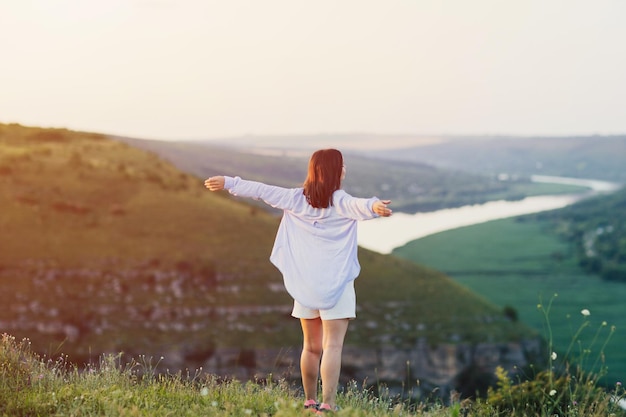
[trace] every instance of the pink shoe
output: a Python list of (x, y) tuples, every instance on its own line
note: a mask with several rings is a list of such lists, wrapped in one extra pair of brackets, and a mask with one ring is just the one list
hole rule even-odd
[(316, 414), (321, 415), (325, 414), (326, 413), (332, 413), (339, 410), (339, 409), (336, 405), (333, 409), (330, 405), (326, 403), (323, 403), (318, 406), (317, 410), (318, 410)]
[(319, 406), (319, 404), (314, 400), (310, 399), (304, 402), (304, 409), (313, 411), (317, 411)]

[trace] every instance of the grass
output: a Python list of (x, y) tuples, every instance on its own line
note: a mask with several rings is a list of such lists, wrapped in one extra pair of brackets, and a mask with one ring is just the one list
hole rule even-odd
[[(108, 416), (169, 416), (173, 415), (194, 416), (293, 416), (304, 415), (301, 409), (303, 400), (297, 388), (283, 380), (276, 380), (270, 375), (263, 380), (243, 382), (236, 380), (224, 380), (216, 376), (204, 374), (199, 370), (192, 373), (163, 374), (157, 373), (158, 363), (144, 358), (124, 364), (117, 355), (103, 356), (98, 363), (79, 370), (63, 358), (54, 361), (34, 355), (30, 352), (28, 340), (17, 341), (11, 336), (3, 334), (0, 349), (0, 414), (14, 416), (47, 415), (62, 416), (89, 415)], [(360, 391), (353, 383), (341, 397), (344, 415), (386, 415), (392, 399), (375, 398), (366, 392)]]
[[(143, 358), (127, 363), (122, 362), (119, 355), (102, 356), (99, 362), (79, 370), (62, 357), (54, 361), (36, 357), (29, 352), (27, 339), (19, 342), (5, 334), (3, 338), (0, 356), (3, 378), (0, 386), (2, 398), (0, 412), (5, 415), (51, 415), (62, 416), (85, 415), (112, 416), (168, 416), (172, 414), (190, 416), (203, 415), (216, 416), (227, 415), (238, 416), (251, 415), (247, 410), (254, 410), (254, 415), (261, 415), (275, 408), (274, 404), (284, 397), (288, 391), (283, 384), (268, 381), (265, 385), (249, 383), (243, 384), (236, 381), (220, 381), (214, 376), (202, 376), (198, 373), (166, 375), (157, 373), (158, 362)], [(17, 391), (19, 396), (10, 395)]]
[[(159, 361), (141, 356), (129, 362), (123, 362), (120, 355), (103, 355), (97, 362), (80, 369), (62, 356), (54, 360), (31, 353), (29, 339), (18, 341), (12, 336), (3, 333), (0, 343), (0, 415), (5, 416), (167, 416), (267, 416), (285, 417), (311, 415), (302, 409), (303, 398), (298, 386), (270, 375), (262, 379), (244, 382), (234, 379), (225, 379), (205, 373), (200, 369), (172, 374), (159, 370)], [(619, 383), (609, 391), (597, 387), (597, 375), (584, 373), (573, 359), (571, 367), (558, 366), (556, 357), (552, 356), (548, 370), (538, 372), (527, 381), (512, 381), (502, 369), (497, 369), (498, 387), (490, 389), (486, 399), (460, 401), (453, 393), (450, 399), (417, 398), (411, 395), (411, 387), (401, 395), (391, 396), (384, 386), (378, 386), (376, 390), (365, 388), (352, 380), (338, 394), (339, 416), (423, 416), (427, 417), (460, 416), (490, 417), (525, 416), (580, 416), (593, 417), (626, 415), (617, 403), (624, 400), (624, 389)], [(544, 311), (547, 320), (550, 304)]]
[[(547, 300), (557, 293), (559, 302), (552, 309), (551, 315), (560, 324), (551, 329), (557, 353), (565, 350), (583, 318), (579, 312), (585, 308), (591, 312), (590, 321), (599, 327), (603, 334), (608, 332), (611, 326), (616, 326), (618, 335), (622, 335), (626, 326), (626, 320), (623, 314), (623, 304), (626, 297), (626, 285), (604, 281), (583, 272), (579, 267), (569, 245), (545, 231), (541, 223), (511, 219), (505, 219), (445, 232), (420, 239), (394, 251), (395, 255), (429, 266), (444, 272), (462, 285), (502, 308), (510, 305), (517, 313), (519, 320), (540, 331), (545, 327), (544, 319), (535, 307), (539, 300)], [(626, 374), (626, 350), (615, 340), (605, 347), (607, 371), (605, 382), (612, 385)], [(584, 332), (591, 332), (587, 327)]]

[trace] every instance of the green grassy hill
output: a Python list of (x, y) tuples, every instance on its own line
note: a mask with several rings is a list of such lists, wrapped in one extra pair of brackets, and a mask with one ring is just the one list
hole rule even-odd
[[(509, 306), (516, 311), (521, 321), (545, 333), (545, 319), (537, 306), (538, 302), (546, 306), (554, 294), (558, 294), (552, 305), (550, 317), (555, 349), (562, 358), (569, 347), (573, 347), (572, 356), (585, 356), (584, 366), (596, 372), (605, 364), (608, 368), (607, 379), (611, 384), (621, 380), (626, 370), (626, 351), (623, 347), (624, 333), (626, 326), (623, 304), (626, 297), (626, 284), (603, 280), (597, 276), (588, 274), (580, 267), (574, 243), (562, 239), (552, 231), (552, 226), (545, 220), (535, 222), (533, 215), (519, 218), (499, 220), (444, 232), (419, 239), (393, 251), (394, 255), (436, 268), (445, 273), (456, 281), (502, 307)], [(578, 336), (575, 331), (586, 318), (579, 313), (584, 309), (590, 310), (589, 325)], [(616, 329), (608, 344), (603, 346), (613, 325)], [(547, 218), (557, 218), (560, 210), (554, 210)], [(587, 207), (587, 201), (578, 204)]]
[[(270, 213), (221, 193), (210, 193), (203, 186), (203, 179), (182, 172), (154, 154), (98, 134), (55, 129), (30, 128), (17, 125), (0, 125), (0, 286), (0, 329), (19, 338), (28, 337), (36, 351), (52, 355), (62, 352), (79, 362), (97, 357), (103, 351), (159, 356), (174, 351), (190, 363), (218, 347), (299, 346), (300, 338), (299, 324), (289, 316), (291, 301), (282, 288), (281, 276), (268, 260), (279, 219)], [(427, 338), (430, 342), (501, 341), (518, 339), (534, 334), (530, 329), (503, 316), (501, 309), (450, 280), (442, 274), (401, 259), (361, 250), (362, 275), (357, 281), (360, 314), (346, 343), (371, 347), (384, 342), (410, 346), (419, 338)]]

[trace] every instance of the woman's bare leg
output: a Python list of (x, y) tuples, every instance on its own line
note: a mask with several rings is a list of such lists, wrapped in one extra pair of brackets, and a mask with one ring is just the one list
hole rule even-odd
[(301, 323), (303, 335), (303, 348), (301, 356), (300, 363), (305, 400), (317, 398), (317, 390), (318, 376), (320, 365), (320, 359), (322, 355), (322, 322), (320, 318), (314, 319), (300, 319)]
[(333, 409), (336, 405), (336, 397), (341, 367), (341, 360), (343, 345), (349, 322), (349, 319), (338, 319), (334, 320), (322, 320), (323, 334), (323, 353), (321, 361), (321, 373), (322, 385), (323, 403), (328, 403)]

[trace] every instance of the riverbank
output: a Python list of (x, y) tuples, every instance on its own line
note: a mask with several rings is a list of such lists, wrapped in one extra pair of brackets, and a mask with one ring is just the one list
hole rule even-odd
[(414, 214), (396, 213), (389, 218), (373, 220), (359, 223), (358, 240), (359, 245), (367, 249), (384, 254), (389, 254), (396, 248), (417, 239), (440, 232), (457, 228), (515, 216), (562, 208), (581, 200), (598, 194), (614, 192), (620, 188), (622, 184), (596, 180), (549, 176), (532, 176), (531, 181), (538, 182), (575, 185), (589, 188), (588, 191), (576, 194), (535, 196), (516, 201), (494, 201), (481, 204)]

